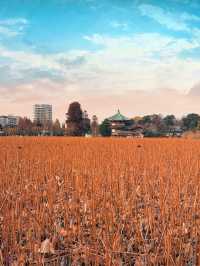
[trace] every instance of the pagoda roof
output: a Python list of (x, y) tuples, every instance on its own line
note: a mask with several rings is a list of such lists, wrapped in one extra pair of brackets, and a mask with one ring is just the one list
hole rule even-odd
[(108, 118), (109, 121), (129, 121), (130, 119), (121, 114), (119, 110), (118, 111), (115, 115), (114, 115)]

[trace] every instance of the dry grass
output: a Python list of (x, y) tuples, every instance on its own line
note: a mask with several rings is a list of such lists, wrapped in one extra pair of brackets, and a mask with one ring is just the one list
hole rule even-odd
[(183, 135), (183, 138), (188, 139), (200, 139), (200, 131), (187, 131), (189, 132), (185, 132)]
[[(200, 265), (199, 254), (200, 197), (199, 193), (200, 179), (200, 143), (194, 140), (158, 139), (106, 139), (100, 138), (94, 139), (72, 138), (13, 138), (0, 138), (0, 183), (1, 247), (3, 260), (7, 262), (12, 259), (16, 265), (29, 265), (28, 261), (37, 265), (43, 265), (45, 255), (48, 259), (57, 258), (59, 254), (63, 254), (68, 263), (63, 265), (163, 265)], [(48, 255), (41, 254), (41, 244), (45, 237), (50, 247)]]

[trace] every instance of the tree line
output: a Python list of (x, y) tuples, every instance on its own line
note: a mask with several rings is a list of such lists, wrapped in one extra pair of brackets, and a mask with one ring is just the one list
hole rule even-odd
[(64, 124), (61, 124), (59, 120), (57, 118), (54, 122), (50, 123), (47, 123), (43, 124), (31, 121), (29, 118), (25, 117), (21, 117), (20, 116), (19, 121), (17, 126), (10, 126), (2, 127), (0, 124), (0, 131), (1, 131), (3, 135), (11, 135), (30, 136), (47, 135), (51, 135), (60, 136), (64, 135)]
[(68, 111), (66, 115), (66, 122), (61, 124), (57, 118), (54, 122), (47, 122), (43, 124), (39, 121), (32, 121), (26, 117), (19, 119), (18, 125), (14, 127), (8, 126), (3, 127), (0, 124), (0, 129), (1, 135), (5, 135), (10, 136), (10, 135), (31, 136), (47, 135), (54, 136), (84, 136), (88, 134), (95, 136), (99, 136), (99, 126), (97, 117), (93, 116), (91, 121), (89, 118), (87, 111), (83, 111), (79, 102), (74, 102), (69, 105)]
[[(200, 129), (200, 115), (195, 113), (191, 113), (179, 119), (177, 118), (172, 114), (164, 116), (160, 114), (155, 114), (142, 116), (138, 116), (131, 119), (134, 126), (142, 126), (143, 128), (143, 133), (145, 137), (155, 137), (170, 136), (177, 135), (177, 132), (181, 134), (185, 132), (194, 131), (199, 131)], [(101, 135), (106, 136), (111, 136), (110, 122), (106, 119), (101, 123), (100, 128)]]
[[(31, 121), (29, 118), (25, 117), (19, 119), (19, 124), (15, 127), (5, 127), (3, 128), (0, 124), (0, 132), (6, 135), (36, 136), (41, 135), (66, 136), (83, 136), (87, 135), (98, 136), (100, 135), (105, 136), (110, 136), (111, 134), (110, 122), (106, 118), (100, 125), (96, 116), (94, 115), (91, 120), (86, 111), (82, 110), (80, 103), (76, 102), (72, 102), (69, 106), (66, 116), (66, 121), (62, 125), (58, 119), (51, 123), (42, 124), (40, 123)], [(172, 114), (164, 116), (160, 114), (156, 114), (141, 116), (136, 116), (131, 119), (132, 124), (138, 126), (143, 126), (144, 136), (149, 137), (158, 137), (165, 136), (168, 134), (174, 135), (177, 132), (200, 131), (200, 115), (195, 113), (191, 113), (179, 119)]]

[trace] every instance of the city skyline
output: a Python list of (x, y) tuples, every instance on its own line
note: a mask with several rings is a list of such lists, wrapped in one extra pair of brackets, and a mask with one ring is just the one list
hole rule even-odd
[(37, 102), (48, 102), (54, 106), (54, 119), (58, 118), (63, 122), (69, 103), (76, 101), (80, 101), (83, 110), (86, 109), (90, 115), (96, 114), (100, 120), (114, 113), (119, 107), (127, 116), (142, 115), (154, 113), (168, 114), (172, 113), (179, 117), (191, 112), (200, 113), (200, 80), (199, 76), (200, 62), (200, 1), (174, 0), (168, 0), (163, 3), (155, 0), (115, 0), (111, 1), (107, 0), (52, 0), (46, 1), (36, 0), (27, 2), (23, 0), (2, 0), (0, 15), (0, 64), (0, 114), (13, 114), (32, 117), (32, 106)]

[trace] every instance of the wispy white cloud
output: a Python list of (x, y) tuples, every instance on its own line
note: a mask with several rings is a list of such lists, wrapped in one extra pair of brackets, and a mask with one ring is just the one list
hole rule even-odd
[(19, 32), (15, 30), (11, 30), (10, 28), (3, 26), (0, 25), (0, 35), (3, 35), (7, 37), (14, 37), (18, 35), (19, 33)]
[(110, 23), (111, 27), (112, 27), (116, 29), (118, 29), (127, 30), (128, 28), (128, 23), (125, 22), (113, 21)]
[[(97, 34), (83, 37), (94, 45), (100, 45), (99, 49), (92, 52), (86, 51), (76, 50), (64, 53), (50, 54), (41, 54), (33, 52), (13, 51), (1, 46), (0, 49), (1, 58), (11, 61), (13, 77), (17, 83), (23, 80), (37, 80), (48, 79), (54, 81), (72, 83), (81, 88), (95, 88), (101, 91), (111, 90), (119, 92), (124, 89), (150, 90), (156, 87), (162, 87), (177, 88), (181, 90), (186, 90), (199, 80), (199, 73), (200, 63), (198, 60), (190, 58), (181, 58), (178, 54), (199, 47), (199, 42), (195, 40), (180, 39), (155, 33), (144, 33), (130, 36), (117, 37), (113, 37)], [(10, 68), (5, 67), (4, 70), (10, 72)], [(3, 76), (11, 76), (6, 74)]]
[(138, 7), (140, 11), (143, 16), (146, 16), (154, 20), (160, 24), (167, 27), (168, 29), (176, 31), (190, 31), (190, 26), (189, 28), (188, 22), (193, 21), (198, 22), (200, 21), (200, 17), (199, 17), (195, 15), (184, 12), (185, 13), (176, 14), (175, 12), (171, 12), (163, 9), (160, 7), (148, 4), (143, 4)]
[(182, 52), (191, 50), (200, 46), (197, 40), (192, 40), (181, 38), (178, 39), (174, 37), (162, 35), (157, 33), (144, 33), (131, 36), (126, 36), (117, 38), (113, 38), (97, 34), (85, 37), (89, 41), (96, 45), (101, 45), (101, 48), (96, 52), (91, 54), (88, 60), (91, 65), (95, 65), (105, 73), (108, 73), (105, 78), (99, 76), (102, 86), (112, 90), (119, 91), (125, 88), (132, 89), (136, 88), (140, 90), (149, 90), (156, 87), (163, 87), (176, 88), (183, 91), (191, 87), (193, 83), (199, 81), (198, 70), (200, 63), (198, 60), (190, 58), (183, 58), (179, 56)]
[(0, 24), (2, 25), (6, 25), (10, 26), (22, 24), (20, 25), (26, 25), (28, 24), (28, 20), (24, 18), (9, 18), (11, 19), (0, 20)]
[(76, 77), (80, 76), (81, 69), (83, 68), (86, 63), (86, 56), (89, 52), (83, 51), (73, 50), (67, 53), (47, 54), (36, 53), (31, 51), (27, 52), (21, 51), (14, 51), (7, 48), (3, 46), (0, 46), (1, 61), (0, 74), (0, 78), (1, 84), (9, 85), (10, 84), (23, 84), (27, 82), (32, 82), (36, 80), (50, 80), (55, 82), (62, 83), (67, 80), (68, 83), (74, 82), (75, 78)]
[(8, 37), (17, 37), (15, 36), (19, 35), (23, 34), (25, 28), (28, 24), (28, 20), (27, 20), (24, 18), (12, 18), (10, 19), (0, 20), (0, 35), (2, 35)]
[(157, 33), (142, 33), (138, 34), (118, 37), (111, 37), (106, 35), (94, 34), (90, 36), (84, 36), (84, 40), (85, 39), (91, 42), (96, 45), (100, 45), (106, 48), (106, 49), (111, 48), (111, 54), (115, 53), (115, 49), (117, 49), (116, 56), (122, 53), (124, 57), (127, 52), (127, 60), (129, 56), (130, 57), (151, 56), (156, 52), (158, 57), (166, 55), (166, 57), (170, 55), (176, 55), (184, 50), (188, 50), (193, 49), (199, 47), (199, 40), (193, 39), (177, 38)]

